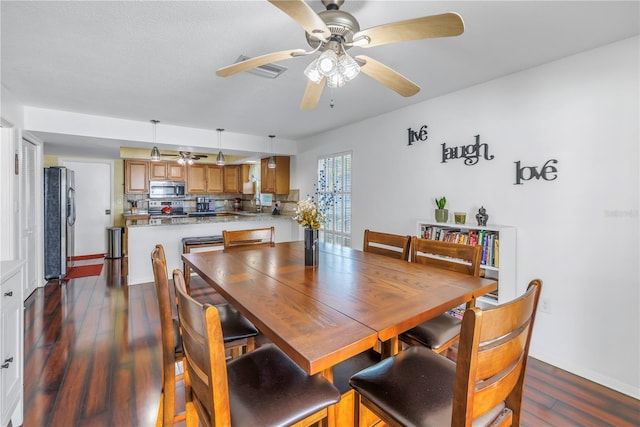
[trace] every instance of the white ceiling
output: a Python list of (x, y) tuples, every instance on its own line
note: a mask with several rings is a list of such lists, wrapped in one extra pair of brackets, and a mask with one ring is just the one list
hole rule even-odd
[[(350, 54), (366, 54), (389, 66), (421, 86), (420, 94), (405, 99), (365, 75), (332, 92), (335, 106), (330, 108), (331, 90), (326, 88), (316, 110), (299, 111), (299, 105), (306, 83), (303, 71), (312, 58), (295, 58), (279, 63), (289, 69), (277, 79), (267, 79), (246, 73), (226, 78), (216, 77), (215, 69), (233, 63), (239, 55), (252, 56), (295, 48), (309, 49), (302, 30), (292, 19), (266, 1), (1, 1), (1, 82), (23, 105), (147, 122), (154, 118), (165, 124), (204, 129), (224, 128), (231, 132), (261, 136), (271, 134), (293, 140), (384, 113), (541, 64), (639, 34), (639, 1), (346, 1), (342, 8), (356, 16), (362, 29), (399, 20), (454, 11), (461, 15), (465, 23), (465, 33), (458, 37), (413, 41), (367, 49), (352, 48)], [(45, 133), (49, 153), (55, 153), (55, 145), (72, 139)], [(308, 2), (315, 11), (324, 10), (319, 0)], [(95, 148), (109, 146), (107, 141), (99, 141)]]

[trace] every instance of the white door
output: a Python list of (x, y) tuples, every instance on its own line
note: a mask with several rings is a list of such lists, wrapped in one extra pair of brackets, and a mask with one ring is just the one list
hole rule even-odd
[(38, 155), (38, 146), (27, 139), (23, 139), (22, 144), (22, 150), (20, 174), (21, 178), (21, 196), (22, 246), (22, 258), (27, 261), (26, 266), (24, 288), (24, 298), (28, 297), (38, 286), (39, 277), (38, 270), (40, 231), (39, 223), (41, 218), (39, 211), (42, 205), (35, 200), (40, 194), (38, 190), (40, 181), (42, 181), (42, 176), (39, 172)]
[(113, 194), (112, 184), (113, 180), (113, 161), (89, 160), (61, 160), (61, 165), (75, 172), (76, 218), (74, 233), (75, 256), (102, 254), (107, 254), (107, 228), (113, 226), (112, 206)]

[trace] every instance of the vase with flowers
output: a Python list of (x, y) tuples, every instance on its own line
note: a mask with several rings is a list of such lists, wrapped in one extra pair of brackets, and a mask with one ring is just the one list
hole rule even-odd
[(314, 266), (318, 265), (319, 249), (319, 242), (318, 238), (319, 230), (327, 221), (328, 218), (327, 213), (333, 206), (335, 198), (336, 188), (329, 189), (323, 172), (321, 170), (316, 190), (315, 197), (309, 196), (297, 203), (294, 219), (304, 228), (305, 258), (305, 265)]

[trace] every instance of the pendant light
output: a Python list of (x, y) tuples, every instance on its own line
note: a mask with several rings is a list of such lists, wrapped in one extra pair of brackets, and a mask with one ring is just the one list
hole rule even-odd
[(273, 155), (273, 138), (275, 138), (275, 135), (269, 135), (269, 137), (271, 141), (271, 145), (270, 149), (271, 155), (268, 161), (267, 166), (270, 169), (275, 169), (276, 167), (276, 163), (275, 158)]
[(220, 166), (224, 165), (226, 161), (224, 155), (221, 150), (221, 134), (225, 130), (221, 128), (217, 128), (218, 134), (218, 138), (219, 152), (216, 159), (216, 164)]
[(154, 161), (159, 161), (161, 160), (161, 156), (158, 148), (157, 147), (156, 135), (157, 127), (158, 120), (150, 120), (153, 125), (153, 139), (154, 145), (151, 151), (151, 160)]

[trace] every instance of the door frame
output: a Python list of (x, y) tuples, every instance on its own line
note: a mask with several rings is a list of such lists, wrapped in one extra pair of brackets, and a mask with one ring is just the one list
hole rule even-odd
[[(27, 265), (27, 269), (31, 268), (36, 278), (36, 288), (44, 286), (47, 282), (44, 278), (44, 218), (43, 214), (44, 206), (43, 159), (43, 141), (28, 132), (22, 132), (20, 140), (20, 156), (22, 156), (25, 142), (35, 145), (35, 166), (33, 180), (33, 188), (25, 189), (25, 183), (24, 170), (21, 174), (20, 179), (20, 209), (23, 214), (25, 211), (25, 205), (26, 195), (29, 194), (32, 199), (32, 205), (35, 210), (34, 215), (34, 237), (35, 241), (40, 243), (35, 246), (39, 249), (35, 257), (36, 266), (31, 266)], [(24, 248), (23, 243), (26, 236), (23, 235), (24, 229), (24, 221), (25, 215), (20, 215), (20, 254), (23, 255)], [(29, 285), (25, 279), (24, 299), (26, 299), (35, 289), (29, 288)], [(23, 164), (24, 159), (19, 163)]]
[[(113, 227), (115, 218), (114, 211), (114, 197), (115, 193), (114, 182), (114, 171), (115, 167), (114, 160), (110, 159), (91, 158), (59, 157), (58, 162), (58, 166), (65, 166), (65, 162), (92, 164), (106, 164), (109, 168), (109, 173), (110, 177), (109, 182), (109, 207), (110, 211), (109, 220), (109, 227)], [(77, 174), (75, 179), (78, 180)], [(107, 243), (105, 239), (105, 244)], [(76, 203), (77, 205), (77, 198)]]

